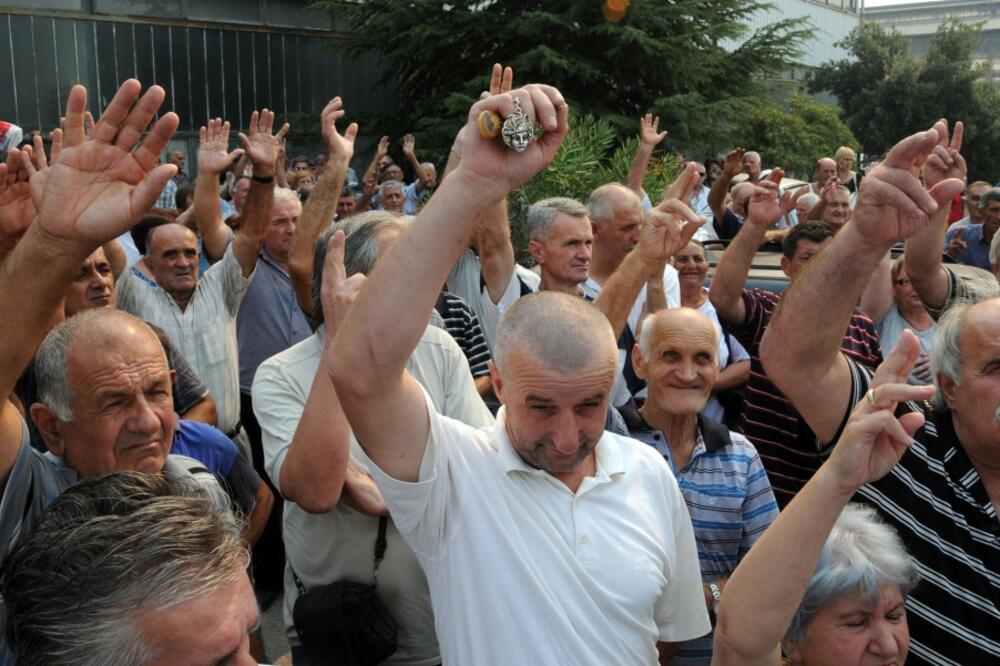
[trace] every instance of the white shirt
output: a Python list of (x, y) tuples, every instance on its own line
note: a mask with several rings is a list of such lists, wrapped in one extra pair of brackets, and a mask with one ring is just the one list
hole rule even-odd
[[(343, 501), (326, 514), (310, 514), (293, 502), (284, 502), (283, 535), (288, 562), (307, 588), (346, 578), (358, 581), (370, 581), (378, 520), (356, 512)], [(280, 471), (303, 412), (323, 353), (324, 333), (322, 326), (316, 334), (263, 362), (257, 370), (252, 387), (253, 406), (261, 427), (266, 470), (275, 484), (280, 486)], [(428, 666), (441, 663), (434, 628), (434, 621), (426, 580), (413, 553), (400, 537), (391, 519), (388, 524), (386, 556), (379, 570), (377, 593), (395, 620), (399, 630), (397, 651), (384, 663)], [(492, 425), (493, 419), (475, 389), (465, 356), (450, 335), (438, 328), (428, 327), (407, 363), (407, 369), (430, 394), (437, 409), (450, 416), (480, 426)], [(299, 643), (292, 624), (292, 610), (299, 593), (290, 572), (286, 567), (284, 618), (290, 641)], [(351, 461), (367, 471), (368, 464), (356, 440), (351, 436)]]
[(476, 429), (439, 415), (429, 397), (430, 434), (416, 484), (394, 480), (370, 463), (371, 470), (401, 534), (417, 555), (428, 579), (444, 664), (564, 664), (604, 666), (611, 664), (658, 664), (656, 641), (678, 642), (706, 634), (710, 629), (704, 601), (693, 531), (683, 498), (665, 461), (652, 447), (606, 432), (596, 447), (596, 476), (585, 478), (576, 494), (548, 473), (529, 467), (514, 450), (504, 429), (505, 413), (502, 408), (493, 429)]

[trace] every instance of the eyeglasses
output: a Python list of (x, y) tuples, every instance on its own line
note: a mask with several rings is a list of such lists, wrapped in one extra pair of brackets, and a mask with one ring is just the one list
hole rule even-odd
[(892, 282), (898, 286), (905, 286), (911, 284), (911, 281), (907, 278), (903, 278), (901, 279), (897, 279)]

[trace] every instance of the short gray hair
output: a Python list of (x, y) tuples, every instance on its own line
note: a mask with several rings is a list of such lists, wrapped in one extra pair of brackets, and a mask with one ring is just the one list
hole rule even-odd
[[(145, 322), (123, 311), (100, 308), (95, 308), (78, 313), (52, 329), (39, 346), (35, 359), (35, 370), (39, 402), (43, 404), (61, 421), (67, 423), (73, 420), (72, 406), (75, 397), (68, 374), (67, 353), (72, 343), (81, 336), (90, 341), (100, 332), (113, 336), (118, 325), (108, 326), (116, 319), (119, 323), (136, 325), (148, 331), (153, 336), (157, 335)], [(117, 344), (122, 341), (102, 337), (106, 344)], [(164, 365), (169, 366), (164, 352)]]
[(859, 595), (873, 601), (878, 599), (883, 586), (897, 587), (905, 598), (920, 580), (916, 563), (909, 555), (895, 530), (880, 519), (873, 508), (857, 504), (849, 504), (842, 512), (823, 546), (817, 566), (784, 638), (789, 642), (800, 644), (804, 642), (808, 626), (819, 610), (844, 594)]
[(992, 187), (989, 190), (982, 194), (979, 203), (979, 207), (982, 211), (987, 207), (990, 202), (996, 201), (1000, 201), (1000, 188)]
[(3, 592), (8, 614), (6, 632), (19, 666), (68, 666), (72, 664), (112, 664), (118, 666), (139, 666), (158, 657), (137, 625), (142, 615), (198, 598), (239, 580), (249, 562), (249, 554), (243, 542), (240, 525), (228, 509), (220, 507), (193, 482), (131, 471), (84, 479), (58, 496), (6, 561)]
[(501, 318), (496, 331), (493, 359), (501, 375), (508, 366), (509, 359), (514, 350), (528, 354), (548, 368), (557, 372), (571, 372), (588, 367), (604, 352), (615, 354), (616, 341), (607, 318), (596, 306), (580, 297), (551, 291), (544, 291), (519, 298)]
[(392, 188), (398, 188), (401, 192), (405, 191), (405, 185), (403, 182), (396, 180), (387, 180), (382, 183), (379, 187), (379, 195), (380, 197), (384, 196), (386, 190)]
[(324, 323), (321, 296), (323, 271), (329, 240), (337, 230), (343, 230), (346, 236), (344, 265), (347, 276), (359, 273), (368, 275), (374, 267), (379, 255), (380, 247), (378, 241), (379, 234), (388, 229), (405, 230), (412, 218), (400, 216), (386, 211), (367, 211), (352, 216), (324, 231), (315, 243), (312, 286), (311, 290), (313, 307), (311, 319), (314, 330)]
[(820, 197), (816, 194), (811, 192), (807, 192), (799, 197), (798, 202), (803, 204), (811, 209), (814, 206), (820, 201)]
[(296, 202), (302, 204), (299, 196), (294, 190), (284, 187), (282, 187), (276, 184), (274, 188), (274, 202), (284, 201), (289, 202)]
[(588, 208), (574, 199), (563, 197), (551, 197), (539, 201), (531, 205), (527, 210), (526, 223), (526, 232), (529, 240), (538, 240), (547, 235), (556, 216), (560, 213), (579, 218), (585, 218), (588, 214)]
[(616, 210), (622, 205), (632, 204), (641, 208), (641, 201), (636, 193), (620, 183), (608, 183), (598, 187), (590, 195), (586, 205), (591, 221), (603, 224), (614, 219)]

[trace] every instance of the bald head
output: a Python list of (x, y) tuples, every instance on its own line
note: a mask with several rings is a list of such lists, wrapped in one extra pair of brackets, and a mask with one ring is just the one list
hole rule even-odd
[(603, 313), (592, 304), (579, 297), (550, 291), (523, 296), (505, 313), (497, 328), (494, 355), (494, 363), (502, 375), (508, 367), (512, 356), (526, 354), (550, 370), (565, 373), (574, 372), (611, 359), (613, 363), (617, 356), (616, 342), (610, 325)]
[(831, 158), (825, 157), (819, 159), (817, 162), (816, 173), (816, 182), (822, 185), (837, 174), (837, 165), (835, 160)]
[(608, 183), (597, 188), (592, 192), (586, 204), (591, 221), (599, 225), (605, 226), (623, 213), (630, 213), (637, 212), (641, 217), (641, 200), (636, 193), (624, 185), (617, 183)]
[(655, 349), (661, 341), (689, 336), (701, 337), (710, 341), (713, 351), (718, 345), (718, 330), (712, 321), (700, 311), (686, 307), (665, 309), (648, 316), (641, 321), (638, 339), (640, 350), (644, 359), (648, 360)]

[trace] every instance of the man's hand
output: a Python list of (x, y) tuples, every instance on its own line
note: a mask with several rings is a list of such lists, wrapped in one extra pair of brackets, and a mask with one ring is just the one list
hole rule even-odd
[[(965, 159), (960, 153), (964, 134), (964, 125), (960, 120), (955, 126), (949, 143), (947, 132), (939, 133), (938, 142), (922, 167), (921, 172), (925, 187), (932, 188), (939, 183), (950, 178), (956, 178), (965, 181), (967, 176), (967, 169)], [(943, 120), (938, 124), (943, 123), (946, 130), (947, 130), (947, 122)]]
[(687, 245), (699, 227), (707, 220), (695, 214), (686, 203), (693, 188), (697, 185), (698, 179), (695, 165), (688, 166), (666, 191), (667, 198), (647, 214), (643, 222), (636, 251), (640, 253), (646, 263), (652, 266), (657, 266), (664, 263)]
[[(548, 85), (532, 84), (504, 94), (494, 95), (479, 101), (470, 108), (468, 121), (462, 132), (462, 161), (458, 170), (476, 181), (478, 191), (491, 197), (497, 203), (511, 191), (529, 180), (551, 162), (568, 131), (568, 106), (558, 90)], [(491, 111), (505, 118), (513, 113), (515, 97), (519, 101), (521, 109), (536, 129), (543, 128), (543, 134), (529, 143), (523, 153), (508, 149), (500, 141), (483, 138), (477, 129), (477, 119), (482, 112)]]
[(389, 143), (389, 136), (382, 136), (377, 144), (376, 155), (379, 158), (383, 157), (388, 155)]
[(228, 152), (230, 125), (228, 121), (223, 122), (220, 118), (210, 119), (207, 128), (202, 126), (199, 133), (200, 143), (197, 155), (197, 162), (199, 171), (204, 171), (216, 175), (222, 172), (244, 153), (244, 149), (236, 149)]
[(247, 155), (253, 164), (254, 176), (273, 177), (282, 139), (289, 130), (289, 124), (285, 123), (275, 135), (271, 133), (274, 120), (274, 113), (266, 108), (259, 112), (254, 111), (251, 118), (247, 136), (240, 132), (239, 137), (244, 146)]
[(409, 158), (413, 157), (415, 150), (415, 138), (413, 134), (406, 134), (403, 139), (402, 151), (404, 155)]
[(965, 227), (958, 227), (950, 239), (945, 251), (950, 257), (955, 258), (967, 249), (967, 244), (963, 238)]
[(787, 192), (779, 199), (778, 195), (780, 182), (784, 175), (783, 169), (775, 168), (753, 189), (748, 207), (748, 217), (744, 223), (759, 227), (769, 228), (783, 216), (791, 200), (791, 194)]
[(503, 67), (498, 63), (494, 63), (492, 71), (490, 85), (488, 91), (484, 91), (480, 96), (480, 100), (494, 95), (506, 93), (512, 89), (513, 73), (511, 67)]
[[(947, 123), (941, 120), (930, 130), (911, 135), (894, 146), (884, 161), (862, 181), (852, 221), (853, 228), (875, 247), (887, 246), (910, 237), (927, 227), (934, 214), (964, 189), (964, 181), (956, 178), (943, 179), (926, 191), (916, 176), (920, 168), (933, 152), (940, 159), (935, 147), (947, 143), (948, 130)], [(955, 156), (949, 155), (950, 164), (944, 160), (935, 168), (954, 169)]]
[(918, 380), (927, 384), (932, 384), (933, 378), (930, 369), (930, 359), (929, 354), (921, 351), (914, 366), (912, 373)]
[(351, 123), (346, 129), (342, 136), (338, 131), (334, 123), (345, 115), (341, 98), (337, 96), (326, 105), (321, 113), (321, 122), (323, 138), (327, 149), (329, 162), (336, 161), (348, 164), (353, 156), (354, 152), (354, 144), (358, 129), (357, 123)]
[(730, 151), (725, 158), (723, 166), (723, 173), (731, 178), (743, 171), (742, 159), (746, 149), (738, 147)]
[(897, 404), (904, 401), (922, 401), (934, 396), (934, 386), (910, 386), (906, 381), (920, 353), (919, 341), (913, 333), (906, 330), (885, 360), (878, 368), (872, 380), (870, 393), (856, 405), (830, 458), (828, 464), (842, 493), (849, 496), (866, 483), (882, 478), (899, 460), (912, 442), (912, 435), (925, 423), (922, 412), (910, 412), (897, 419), (894, 414)]
[(22, 151), (14, 147), (7, 153), (7, 160), (0, 172), (0, 237), (5, 252), (12, 248), (28, 227), (35, 215), (35, 208), (28, 179), (28, 172), (22, 161)]
[(345, 233), (338, 229), (329, 240), (324, 266), (321, 290), (321, 297), (327, 341), (332, 341), (337, 328), (356, 298), (366, 279), (365, 275), (359, 272), (347, 278), (344, 264), (345, 242)]
[(659, 116), (653, 117), (651, 113), (646, 113), (640, 120), (640, 130), (639, 134), (641, 142), (648, 146), (657, 146), (669, 133), (665, 130), (662, 132), (657, 132), (659, 121)]
[(68, 96), (63, 146), (51, 168), (38, 170), (27, 154), (22, 153), (22, 163), (29, 173), (32, 195), (36, 203), (38, 229), (52, 241), (62, 244), (85, 256), (102, 244), (126, 231), (154, 203), (168, 180), (177, 171), (174, 165), (157, 165), (158, 157), (177, 128), (179, 120), (175, 113), (166, 113), (157, 121), (141, 143), (140, 138), (161, 105), (165, 96), (164, 90), (158, 86), (152, 87), (138, 100), (142, 84), (131, 78), (121, 86), (90, 133), (85, 135), (86, 88), (74, 85)]
[(363, 471), (352, 462), (349, 462), (347, 468), (343, 486), (342, 499), (352, 508), (362, 514), (373, 517), (388, 516), (388, 509), (380, 492), (370, 475)]

